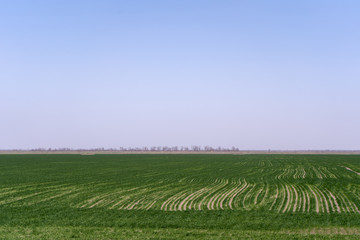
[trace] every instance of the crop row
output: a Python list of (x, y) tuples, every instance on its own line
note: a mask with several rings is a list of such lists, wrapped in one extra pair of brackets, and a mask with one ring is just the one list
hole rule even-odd
[[(100, 207), (112, 209), (124, 209), (128, 210), (137, 209), (157, 209), (165, 211), (210, 210), (244, 210), (261, 209), (283, 213), (291, 212), (342, 213), (360, 213), (358, 205), (359, 197), (353, 192), (342, 189), (331, 189), (322, 185), (300, 184), (295, 184), (280, 182), (276, 184), (262, 183), (252, 183), (243, 178), (235, 179), (218, 178), (206, 185), (184, 183), (152, 183), (131, 188), (110, 188), (101, 191), (103, 185), (61, 185), (35, 186), (27, 185), (0, 189), (0, 205), (32, 205), (55, 201), (68, 201), (74, 206), (80, 208), (89, 208)], [(357, 186), (352, 187), (358, 190)]]
[(37, 206), (48, 207), (58, 206), (85, 209), (99, 208), (117, 210), (137, 210), (184, 211), (211, 211), (215, 210), (266, 211), (282, 214), (289, 213), (334, 213), (339, 214), (360, 213), (360, 165), (358, 156), (318, 156), (296, 155), (220, 155), (110, 155), (80, 156), (74, 155), (7, 156), (0, 158), (0, 206), (7, 207)]

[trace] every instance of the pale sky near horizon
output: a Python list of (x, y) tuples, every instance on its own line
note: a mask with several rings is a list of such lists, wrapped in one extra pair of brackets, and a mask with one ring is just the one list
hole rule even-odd
[(75, 148), (209, 145), (229, 147), (233, 146), (243, 149), (333, 149), (352, 150), (360, 148), (360, 1), (307, 0), (303, 1), (272, 0), (164, 1), (74, 1), (70, 0), (48, 1), (5, 0), (0, 3), (0, 149), (49, 147), (53, 148), (68, 147)]

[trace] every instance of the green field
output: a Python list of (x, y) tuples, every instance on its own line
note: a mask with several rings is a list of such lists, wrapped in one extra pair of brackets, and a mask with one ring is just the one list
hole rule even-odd
[(95, 239), (290, 239), (360, 239), (360, 155), (354, 155), (174, 155), (69, 155), (57, 155), (0, 155), (0, 239), (67, 239), (72, 238)]

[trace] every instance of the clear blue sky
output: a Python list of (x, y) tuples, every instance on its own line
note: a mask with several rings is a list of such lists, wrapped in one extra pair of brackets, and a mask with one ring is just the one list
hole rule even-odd
[(219, 1), (79, 1), (67, 0), (49, 1), (5, 0), (0, 2), (0, 149), (48, 147), (68, 147), (77, 148), (145, 146), (177, 146), (205, 145), (230, 147), (234, 146), (245, 149), (360, 149), (360, 1), (305, 0), (301, 1), (275, 0)]

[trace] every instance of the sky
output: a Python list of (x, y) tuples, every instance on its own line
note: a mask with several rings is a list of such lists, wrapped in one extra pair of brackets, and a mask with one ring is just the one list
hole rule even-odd
[(307, 0), (299, 1), (277, 0), (224, 0), (124, 1), (56, 0), (52, 1), (2, 0), (0, 4), (0, 149), (63, 148), (105, 148), (155, 146), (218, 146), (257, 150), (266, 149), (297, 150), (311, 149), (356, 150), (360, 148), (360, 1)]

